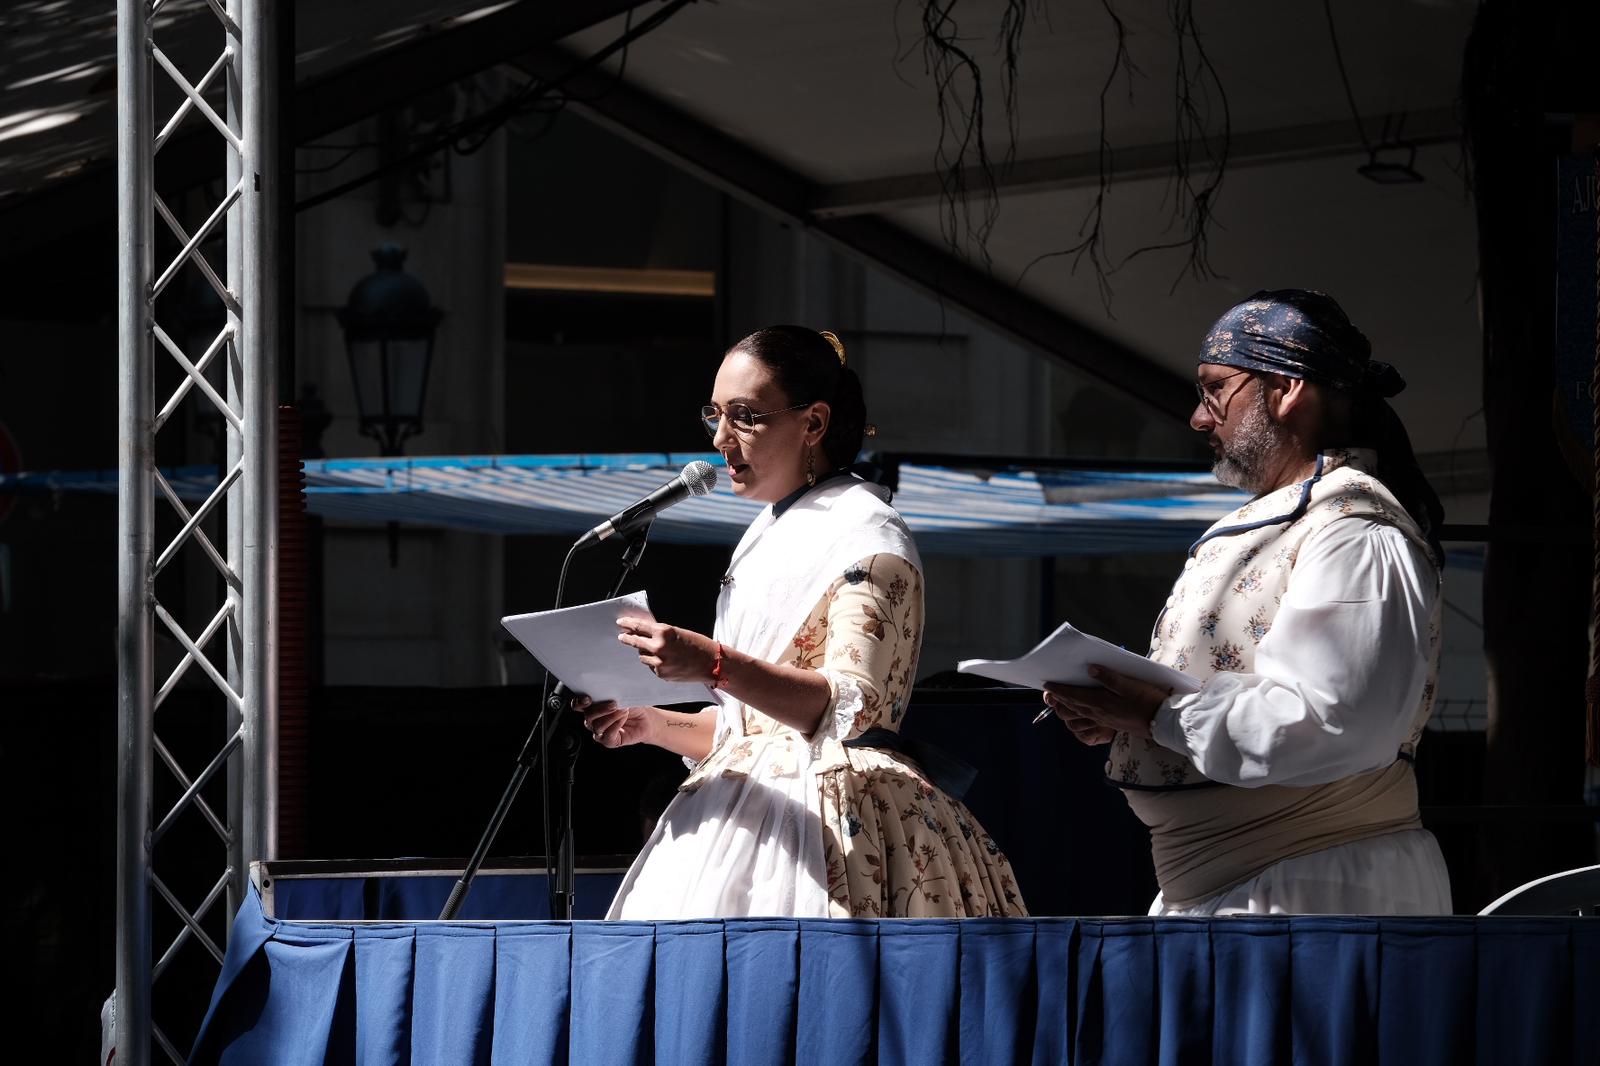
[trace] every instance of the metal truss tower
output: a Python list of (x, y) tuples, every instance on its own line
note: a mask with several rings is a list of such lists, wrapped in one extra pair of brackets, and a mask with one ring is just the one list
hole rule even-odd
[[(164, 1032), (158, 1022), (163, 977), (178, 960), (189, 975), (196, 951), (221, 964), (219, 936), (246, 889), (248, 861), (276, 857), (276, 480), (277, 318), (275, 277), (277, 181), (275, 0), (118, 0), (119, 426), (118, 730), (117, 1061), (146, 1064), (158, 1049), (182, 1063), (194, 1032)], [(192, 233), (181, 222), (183, 204), (168, 204), (155, 192), (156, 155), (185, 122), (209, 125), (228, 161), (223, 189)], [(225, 427), (225, 459), (216, 491), (191, 511), (155, 467), (161, 430), (184, 424), (178, 413), (197, 404)], [(162, 743), (162, 705), (178, 686), (213, 686), (220, 743), (199, 759)], [(156, 316), (163, 294), (197, 273), (225, 307), (224, 323), (201, 349)], [(196, 888), (163, 876), (163, 842), (180, 822), (191, 829), (198, 818), (217, 843), (215, 877)], [(215, 33), (216, 57), (203, 72), (183, 71), (162, 42), (180, 19), (187, 39), (202, 18)], [(194, 617), (195, 570), (215, 569), (216, 606)], [(202, 246), (220, 236), (226, 247), (221, 276)], [(166, 603), (160, 594), (180, 572), (190, 580)], [(171, 95), (176, 110), (157, 117), (156, 101)], [(177, 930), (171, 940), (155, 945), (161, 924)], [(157, 397), (156, 382), (177, 381), (172, 391)], [(155, 798), (167, 793), (177, 799), (156, 811)], [(216, 801), (226, 774), (226, 806)], [(172, 533), (157, 541), (157, 520)], [(220, 545), (206, 529), (224, 533)]]

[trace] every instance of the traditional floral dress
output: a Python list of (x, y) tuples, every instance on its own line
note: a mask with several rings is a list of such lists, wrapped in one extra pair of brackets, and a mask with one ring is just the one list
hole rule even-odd
[[(764, 914), (894, 917), (1006, 916), (1026, 914), (1009, 862), (964, 805), (932, 785), (914, 761), (886, 747), (853, 744), (871, 729), (899, 733), (914, 680), (923, 627), (923, 583), (907, 533), (904, 550), (865, 555), (838, 567), (809, 612), (766, 657), (779, 664), (820, 670), (830, 685), (829, 705), (809, 737), (746, 705), (731, 700), (723, 705), (713, 749), (690, 773), (619, 892), (611, 917), (677, 918)], [(843, 516), (810, 517), (821, 529)], [(894, 740), (876, 731), (867, 741), (883, 745)], [(803, 544), (805, 531), (798, 522), (790, 535)]]

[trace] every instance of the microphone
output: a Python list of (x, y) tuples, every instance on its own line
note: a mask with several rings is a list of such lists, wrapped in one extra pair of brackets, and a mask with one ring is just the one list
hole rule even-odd
[(708, 495), (716, 481), (716, 472), (710, 463), (697, 460), (686, 465), (678, 475), (661, 487), (588, 531), (574, 544), (574, 550), (585, 548), (616, 535), (630, 533), (652, 520), (661, 511), (691, 496)]

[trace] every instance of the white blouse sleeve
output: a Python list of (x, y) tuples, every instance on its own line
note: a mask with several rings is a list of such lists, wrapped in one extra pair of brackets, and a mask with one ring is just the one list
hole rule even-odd
[(1430, 616), (1439, 591), (1435, 568), (1424, 552), (1395, 527), (1362, 517), (1337, 520), (1304, 543), (1273, 626), (1258, 647), (1254, 673), (1221, 673), (1209, 679), (1198, 693), (1169, 698), (1157, 712), (1151, 728), (1157, 744), (1188, 755), (1207, 779), (1240, 786), (1321, 784), (1390, 765), (1409, 734), (1430, 666)]

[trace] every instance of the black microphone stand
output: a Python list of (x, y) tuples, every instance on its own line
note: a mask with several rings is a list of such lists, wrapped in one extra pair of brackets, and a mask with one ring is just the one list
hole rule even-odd
[[(542, 696), (539, 714), (519, 756), (515, 770), (461, 877), (455, 883), (438, 920), (454, 920), (516, 797), (543, 750), (555, 743), (559, 745), (564, 764), (563, 804), (559, 816), (560, 833), (550, 917), (571, 920), (576, 898), (574, 840), (572, 835), (574, 766), (581, 751), (581, 741), (572, 728), (564, 728), (573, 695), (562, 683)], [(648, 521), (634, 531), (626, 533), (620, 572), (609, 598), (615, 598), (642, 557), (651, 525)], [(558, 590), (557, 607), (561, 598)]]

